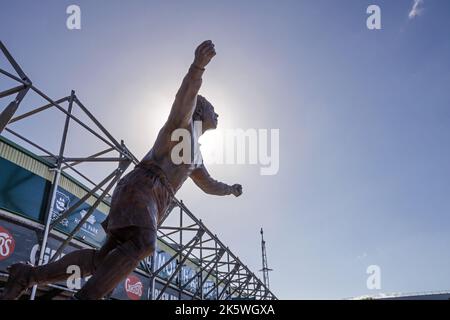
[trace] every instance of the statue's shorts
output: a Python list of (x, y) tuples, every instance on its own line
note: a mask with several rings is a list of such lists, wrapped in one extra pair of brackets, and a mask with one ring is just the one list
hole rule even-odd
[(173, 190), (165, 174), (162, 169), (151, 161), (142, 161), (130, 172), (119, 181), (112, 195), (110, 212), (107, 219), (101, 224), (107, 233), (112, 233), (121, 229), (133, 226), (148, 229), (156, 234), (159, 223), (165, 214), (174, 194)]

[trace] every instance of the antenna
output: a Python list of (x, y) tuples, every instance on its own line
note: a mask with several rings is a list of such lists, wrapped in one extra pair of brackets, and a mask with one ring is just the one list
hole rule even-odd
[(262, 227), (260, 232), (261, 234), (262, 259), (262, 269), (258, 271), (262, 271), (263, 273), (263, 282), (267, 289), (270, 289), (269, 282), (269, 271), (273, 271), (272, 269), (268, 268), (267, 256), (266, 251), (266, 247), (263, 233), (263, 229)]

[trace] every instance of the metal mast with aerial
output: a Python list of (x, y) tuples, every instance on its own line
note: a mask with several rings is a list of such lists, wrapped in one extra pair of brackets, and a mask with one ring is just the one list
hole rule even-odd
[(261, 234), (262, 259), (262, 269), (258, 271), (262, 271), (263, 273), (263, 282), (267, 289), (270, 289), (269, 282), (269, 271), (273, 271), (272, 269), (268, 268), (267, 256), (266, 251), (266, 247), (264, 238), (263, 233), (263, 229), (262, 227), (260, 232)]

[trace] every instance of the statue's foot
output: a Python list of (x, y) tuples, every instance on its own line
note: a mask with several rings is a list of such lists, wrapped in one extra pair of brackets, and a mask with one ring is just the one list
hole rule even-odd
[(17, 299), (29, 288), (30, 284), (30, 278), (31, 274), (32, 266), (24, 263), (17, 263), (12, 265), (7, 268), (9, 275), (8, 280), (4, 288), (3, 294), (0, 296), (0, 300), (13, 300)]

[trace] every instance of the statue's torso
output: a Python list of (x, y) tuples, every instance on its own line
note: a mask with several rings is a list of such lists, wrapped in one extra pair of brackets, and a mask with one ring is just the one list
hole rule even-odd
[[(171, 157), (172, 148), (180, 142), (178, 141), (171, 141), (171, 132), (166, 132), (162, 129), (153, 147), (142, 160), (150, 160), (159, 166), (163, 170), (175, 192), (177, 191), (191, 174), (200, 164), (199, 162), (175, 164)], [(190, 133), (192, 139), (192, 143), (198, 145), (193, 146), (192, 150), (197, 150), (198, 154), (200, 152), (198, 144), (198, 134), (192, 132), (194, 127), (190, 126), (186, 128)]]

